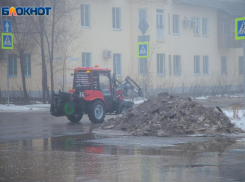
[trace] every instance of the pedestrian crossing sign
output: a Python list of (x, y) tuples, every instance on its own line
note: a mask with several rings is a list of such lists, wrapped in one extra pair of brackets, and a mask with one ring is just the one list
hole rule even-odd
[(235, 36), (236, 40), (245, 39), (245, 17), (241, 18), (239, 18), (235, 19)]
[(148, 58), (149, 56), (149, 43), (147, 42), (139, 42), (138, 45), (138, 58)]
[(1, 38), (1, 45), (2, 49), (13, 49), (13, 34), (9, 33), (2, 33)]

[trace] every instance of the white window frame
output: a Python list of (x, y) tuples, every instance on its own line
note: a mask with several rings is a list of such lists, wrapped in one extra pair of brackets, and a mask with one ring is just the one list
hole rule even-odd
[(203, 56), (203, 75), (209, 75), (209, 56)]
[(197, 76), (201, 75), (201, 68), (200, 59), (200, 55), (195, 55), (194, 58), (194, 75)]
[(166, 69), (165, 68), (165, 54), (157, 54), (157, 76), (165, 76)]
[(139, 18), (140, 14), (139, 16), (141, 10), (145, 10), (146, 14), (146, 23), (147, 21), (147, 9), (145, 8), (141, 8), (143, 9), (138, 9), (138, 26), (137, 27), (139, 31), (139, 28), (138, 27), (141, 21), (139, 20), (140, 16)]
[(227, 72), (227, 57), (226, 56), (222, 56), (221, 59), (221, 74), (225, 74), (226, 76)]
[(244, 68), (243, 63), (244, 65), (244, 61), (243, 56), (239, 56), (239, 75), (243, 75), (244, 73), (243, 72)]
[[(87, 29), (91, 28), (91, 17), (90, 13), (91, 9), (89, 4), (81, 4), (81, 27), (85, 29)], [(86, 8), (85, 8), (87, 5), (88, 9), (87, 16), (88, 16), (86, 19), (86, 11), (85, 13)], [(82, 23), (82, 18), (84, 22), (84, 26)], [(88, 25), (86, 25), (86, 24), (88, 20)], [(84, 10), (83, 8), (84, 6)]]
[(196, 20), (197, 20), (197, 26), (193, 27), (193, 32), (194, 36), (200, 36), (200, 18), (199, 17), (195, 17), (194, 16), (193, 21)]
[[(82, 55), (82, 67), (91, 67), (92, 65), (92, 56), (91, 52), (83, 52)], [(89, 55), (89, 60), (86, 59), (88, 59), (87, 55), (88, 57)], [(89, 65), (87, 65), (88, 63), (89, 61)]]
[[(121, 76), (122, 74), (122, 55), (117, 53), (113, 54), (113, 73), (117, 74), (115, 75), (117, 76)], [(119, 65), (119, 70), (118, 68)]]
[[(147, 72), (148, 64), (147, 66), (148, 63), (147, 58), (139, 58), (138, 64), (139, 62), (138, 67), (140, 76), (141, 75), (146, 75), (148, 71)], [(141, 71), (142, 69), (146, 71), (145, 72), (143, 71), (144, 72)], [(144, 67), (141, 67), (142, 66)]]
[[(9, 54), (8, 58), (9, 60), (9, 77), (17, 77), (18, 68), (16, 67), (18, 67), (17, 64), (17, 55), (15, 54)], [(10, 68), (12, 65), (12, 75), (10, 72)]]
[[(29, 54), (25, 54), (23, 55), (24, 57), (24, 66), (25, 76), (27, 77), (31, 77), (31, 55)], [(27, 63), (30, 62), (30, 64)], [(30, 71), (30, 75), (29, 73)]]
[[(164, 40), (165, 35), (165, 31), (164, 18), (164, 10), (162, 9), (157, 9), (156, 12), (156, 23), (157, 35), (157, 39), (160, 40)], [(160, 21), (160, 16), (162, 17), (162, 21)]]
[(181, 56), (179, 55), (174, 55), (173, 58), (174, 66), (173, 64), (174, 68), (174, 75), (176, 76), (180, 76), (181, 74)]
[[(112, 27), (114, 31), (122, 30), (121, 29), (121, 8), (119, 7), (113, 7), (112, 10)], [(117, 10), (118, 12), (118, 16), (120, 17), (117, 17)], [(119, 21), (117, 24), (117, 20)], [(117, 26), (118, 24), (118, 28)]]
[(168, 33), (170, 36), (171, 28), (170, 30), (171, 24), (170, 13), (169, 15), (168, 13)]
[(170, 54), (168, 58), (169, 60), (169, 76), (173, 75), (172, 74), (172, 61), (171, 56)]
[(209, 36), (209, 19), (204, 17), (202, 19), (202, 35), (205, 36)]
[[(175, 35), (179, 35), (180, 33), (180, 15), (173, 14), (173, 34)], [(176, 27), (174, 26), (176, 26), (175, 23), (175, 17), (178, 17), (177, 21), (178, 19), (177, 24), (177, 30), (179, 31), (175, 32)]]

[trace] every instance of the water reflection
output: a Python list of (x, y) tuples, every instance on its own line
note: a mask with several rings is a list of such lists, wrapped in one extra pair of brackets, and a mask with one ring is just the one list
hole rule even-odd
[(108, 146), (91, 143), (90, 141), (99, 137), (90, 133), (82, 135), (55, 137), (46, 139), (30, 140), (8, 144), (0, 144), (0, 181), (104, 181), (108, 182), (113, 181), (119, 182), (138, 181), (148, 182), (173, 181), (183, 182), (190, 181), (190, 182), (215, 181), (220, 182), (232, 180), (245, 180), (244, 167), (245, 147), (245, 143), (235, 143), (230, 139), (216, 139), (199, 143), (195, 142), (161, 148), (148, 148), (117, 146)]

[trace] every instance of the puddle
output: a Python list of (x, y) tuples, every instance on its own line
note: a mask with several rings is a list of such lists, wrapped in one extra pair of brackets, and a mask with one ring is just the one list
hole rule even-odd
[(114, 138), (106, 138), (104, 136), (87, 133), (80, 135), (71, 135), (33, 140), (27, 140), (19, 142), (0, 144), (0, 181), (95, 181), (110, 182), (141, 181), (145, 182), (166, 181), (200, 182), (209, 181), (221, 182), (241, 180), (245, 181), (245, 175), (244, 171), (245, 161), (245, 144), (242, 139), (236, 142), (234, 139), (224, 138), (212, 138), (190, 137), (178, 138), (134, 137), (126, 136)]

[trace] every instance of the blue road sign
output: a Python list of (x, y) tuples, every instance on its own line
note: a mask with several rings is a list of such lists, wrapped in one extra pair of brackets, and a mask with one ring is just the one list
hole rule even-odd
[(245, 39), (245, 17), (243, 18), (237, 18), (235, 21), (235, 32), (236, 32), (235, 34), (236, 40)]
[(1, 43), (2, 49), (13, 49), (13, 34), (9, 33), (2, 33), (1, 39), (2, 41), (2, 45)]
[(3, 20), (3, 32), (10, 33), (12, 32), (11, 21), (9, 20)]
[(149, 56), (149, 43), (147, 42), (139, 42), (138, 45), (138, 58), (148, 58)]

